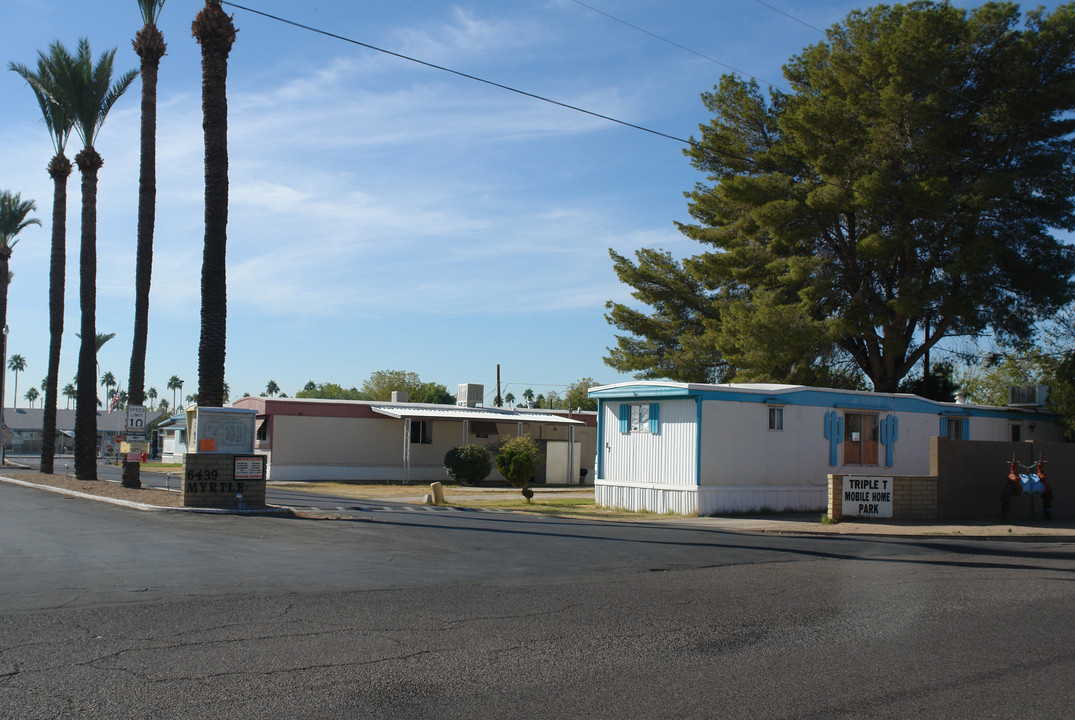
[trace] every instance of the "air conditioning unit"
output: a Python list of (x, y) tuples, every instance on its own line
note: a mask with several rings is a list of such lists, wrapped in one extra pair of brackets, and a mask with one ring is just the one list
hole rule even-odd
[(484, 395), (484, 386), (479, 384), (474, 384), (459, 384), (457, 395), (457, 406), (468, 407), (478, 407), (483, 405)]
[(1008, 391), (1008, 405), (1011, 407), (1037, 407), (1044, 406), (1049, 394), (1049, 385), (1035, 385), (1017, 385), (1009, 386)]

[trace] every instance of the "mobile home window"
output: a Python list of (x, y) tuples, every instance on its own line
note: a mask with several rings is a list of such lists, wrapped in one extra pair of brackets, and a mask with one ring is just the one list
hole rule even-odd
[(844, 463), (856, 465), (878, 465), (878, 417), (874, 414), (847, 412), (845, 416), (844, 451)]
[(411, 420), (411, 433), (410, 442), (413, 444), (432, 444), (432, 421), (425, 421)]
[(941, 416), (940, 433), (941, 437), (959, 440), (966, 439), (970, 439), (970, 418), (959, 416)]
[(783, 430), (783, 407), (770, 407), (768, 410), (768, 430)]
[(650, 433), (655, 434), (659, 432), (659, 403), (625, 403), (620, 405), (619, 411), (620, 433)]

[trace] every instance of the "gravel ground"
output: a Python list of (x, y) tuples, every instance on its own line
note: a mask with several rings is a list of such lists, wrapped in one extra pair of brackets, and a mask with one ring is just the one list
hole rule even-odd
[(2, 471), (5, 476), (31, 483), (55, 487), (74, 491), (163, 507), (181, 507), (179, 493), (147, 488), (133, 489), (123, 487), (120, 483), (106, 480), (80, 480), (70, 476), (22, 471), (6, 466)]

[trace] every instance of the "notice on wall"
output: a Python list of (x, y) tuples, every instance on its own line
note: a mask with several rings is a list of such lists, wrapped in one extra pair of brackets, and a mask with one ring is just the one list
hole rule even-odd
[(234, 476), (236, 480), (263, 480), (265, 476), (264, 469), (264, 456), (244, 456), (234, 458)]
[(893, 517), (893, 477), (853, 476), (843, 476), (842, 499), (842, 516), (847, 517), (886, 518)]

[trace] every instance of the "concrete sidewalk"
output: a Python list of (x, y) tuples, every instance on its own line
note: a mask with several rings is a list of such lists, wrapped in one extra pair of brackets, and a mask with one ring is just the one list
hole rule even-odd
[(1035, 539), (1053, 541), (1075, 541), (1075, 522), (1066, 520), (1046, 522), (1040, 520), (1032, 522), (1009, 524), (994, 522), (931, 523), (894, 521), (846, 522), (822, 524), (817, 513), (801, 515), (779, 515), (728, 517), (684, 518), (674, 522), (735, 532), (748, 532), (782, 534), (879, 536), (906, 537), (910, 536), (949, 537), (1002, 540), (1017, 539)]

